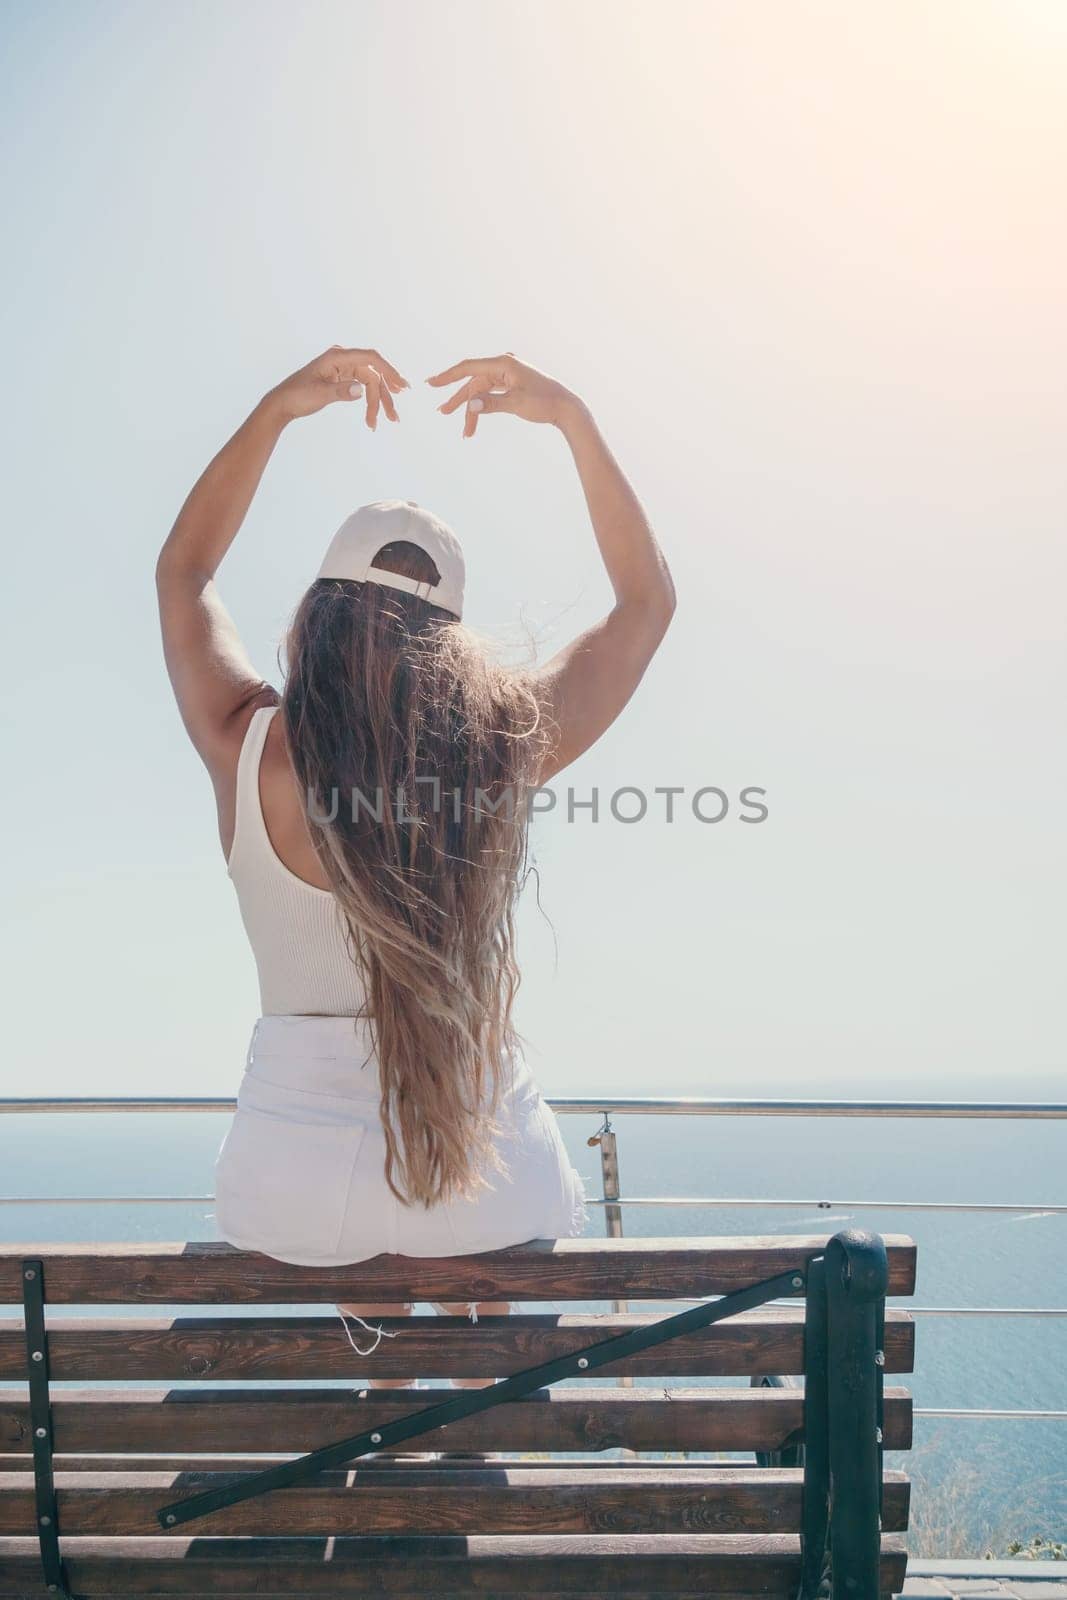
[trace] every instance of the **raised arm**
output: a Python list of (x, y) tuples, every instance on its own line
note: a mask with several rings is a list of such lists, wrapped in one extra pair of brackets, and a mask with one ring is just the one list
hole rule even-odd
[(268, 393), (213, 459), (191, 491), (159, 555), (156, 577), (165, 659), (179, 708), (190, 738), (216, 780), (229, 773), (253, 708), (277, 700), (277, 693), (256, 673), (215, 586), (214, 575), (242, 524), (281, 433), (290, 421), (317, 411), (334, 401), (354, 401), (366, 394), (366, 423), (375, 428), (380, 408), (395, 422), (393, 393), (406, 386), (406, 380), (374, 351), (343, 349), (336, 345)]
[(598, 545), (615, 597), (613, 609), (546, 662), (539, 675), (560, 734), (540, 781), (546, 782), (588, 749), (618, 716), (632, 696), (667, 629), (675, 607), (675, 592), (667, 564), (638, 500), (583, 402), (564, 386), (511, 356), (465, 361), (427, 380), (435, 386), (468, 379), (439, 409), (447, 413), (466, 406), (464, 437), (474, 435), (481, 415), (498, 411), (558, 427), (572, 450)]

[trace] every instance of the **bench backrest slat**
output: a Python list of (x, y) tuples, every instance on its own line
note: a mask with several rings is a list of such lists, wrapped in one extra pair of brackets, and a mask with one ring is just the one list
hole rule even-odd
[[(287, 1391), (201, 1390), (58, 1391), (53, 1403), (54, 1446), (58, 1452), (206, 1452), (305, 1451), (353, 1432), (361, 1425), (375, 1428), (454, 1392), (367, 1390), (363, 1401), (357, 1391), (307, 1389)], [(540, 1392), (536, 1398), (504, 1403), (479, 1416), (449, 1424), (448, 1448), (580, 1452), (625, 1448), (643, 1451), (776, 1451), (803, 1429), (803, 1394), (797, 1390), (637, 1388), (625, 1390), (580, 1384)], [(24, 1454), (30, 1437), (28, 1402), (0, 1391), (0, 1452)], [(889, 1391), (884, 1429), (888, 1448), (909, 1449), (912, 1408), (903, 1391)]]
[[(560, 1469), (551, 1477), (524, 1469), (408, 1471), (398, 1464), (394, 1469), (371, 1466), (324, 1474), (318, 1484), (274, 1491), (268, 1496), (211, 1514), (212, 1535), (405, 1534), (417, 1527), (421, 1533), (465, 1533), (472, 1527), (491, 1525), (497, 1533), (586, 1534), (635, 1525), (648, 1532), (773, 1532), (800, 1524), (802, 1484), (796, 1471), (768, 1469), (660, 1470), (641, 1474), (603, 1468), (596, 1476)], [(183, 1494), (232, 1481), (233, 1473), (152, 1472), (59, 1474), (57, 1487), (60, 1524), (67, 1535), (158, 1535), (157, 1508)], [(0, 1474), (0, 1536), (31, 1535), (36, 1527), (33, 1487), (26, 1474)], [(886, 1483), (882, 1526), (890, 1533), (907, 1527), (908, 1485), (902, 1473), (894, 1473)]]
[[(349, 1343), (340, 1317), (242, 1317), (102, 1320), (58, 1316), (49, 1320), (49, 1358), (52, 1381), (266, 1380), (398, 1378), (416, 1372), (421, 1377), (501, 1378), (535, 1362), (569, 1354), (597, 1341), (659, 1320), (656, 1313), (599, 1316), (525, 1314), (481, 1318), (476, 1326), (461, 1316), (447, 1319), (431, 1315), (373, 1319), (386, 1335), (371, 1357), (362, 1360)], [(785, 1305), (744, 1314), (626, 1357), (610, 1367), (611, 1376), (706, 1377), (801, 1374), (804, 1368), (804, 1306)], [(885, 1371), (911, 1371), (915, 1326), (907, 1312), (894, 1308), (886, 1314)], [(0, 1382), (27, 1379), (27, 1353), (20, 1317), (0, 1316)], [(357, 1328), (363, 1347), (371, 1341)]]
[[(412, 1258), (384, 1255), (347, 1267), (298, 1267), (211, 1241), (141, 1245), (0, 1245), (0, 1304), (22, 1301), (21, 1262), (27, 1255), (42, 1259), (48, 1304), (299, 1304), (336, 1302), (579, 1301), (642, 1298), (648, 1300), (713, 1297), (800, 1267), (825, 1247), (825, 1236), (591, 1240), (587, 1239), (537, 1240), (511, 1249), (452, 1258)], [(886, 1235), (890, 1296), (914, 1293), (915, 1245), (907, 1236)]]

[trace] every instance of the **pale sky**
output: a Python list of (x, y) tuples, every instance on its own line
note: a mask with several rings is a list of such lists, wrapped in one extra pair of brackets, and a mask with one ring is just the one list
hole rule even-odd
[[(265, 390), (330, 343), (377, 345), (414, 380), (466, 355), (513, 350), (585, 396), (645, 504), (674, 572), (680, 602), (672, 630), (627, 713), (556, 786), (561, 804), (533, 833), (548, 927), (527, 896), (519, 1022), (546, 1093), (1063, 1095), (1065, 437), (1067, 350), (1067, 8), (1059, 0), (673, 1), (354, 0), (6, 4), (2, 93), (5, 506), (6, 1028), (0, 1094), (233, 1094), (259, 995), (217, 838), (210, 786), (180, 728), (157, 642), (154, 557), (193, 479)], [(532, 627), (546, 653), (610, 604), (574, 471), (560, 437), (507, 418), (486, 418), (470, 443), (417, 383), (397, 427), (371, 434), (340, 406), (286, 434), (219, 583), (259, 668), (270, 676), (285, 621), (343, 516), (377, 497), (418, 499), (453, 524), (467, 548), (469, 622), (508, 641)], [(721, 824), (699, 823), (684, 797), (669, 825), (657, 800), (641, 824), (565, 819), (567, 785), (606, 804), (619, 786), (720, 786), (734, 802)], [(767, 790), (765, 824), (740, 823), (736, 796), (749, 784)]]

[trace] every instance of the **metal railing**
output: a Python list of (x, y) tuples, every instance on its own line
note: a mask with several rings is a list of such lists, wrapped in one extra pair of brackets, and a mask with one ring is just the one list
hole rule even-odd
[[(827, 1099), (753, 1099), (694, 1097), (596, 1097), (545, 1097), (548, 1105), (558, 1113), (597, 1115), (628, 1114), (651, 1115), (751, 1115), (987, 1118), (1004, 1119), (1067, 1119), (1067, 1102), (969, 1101)], [(0, 1112), (194, 1112), (235, 1110), (236, 1102), (234, 1097), (0, 1097)]]
[[(622, 1237), (624, 1206), (709, 1207), (718, 1209), (863, 1210), (996, 1213), (1061, 1216), (1067, 1214), (1067, 1202), (965, 1202), (685, 1196), (625, 1196), (621, 1191), (617, 1135), (611, 1121), (613, 1115), (747, 1116), (914, 1118), (977, 1118), (1012, 1120), (1067, 1119), (1067, 1102), (966, 1101), (827, 1099), (749, 1099), (698, 1097), (544, 1097), (556, 1114), (601, 1116), (602, 1125), (586, 1142), (600, 1148), (601, 1196), (588, 1202), (603, 1209), (607, 1237)], [(237, 1108), (235, 1097), (0, 1097), (0, 1113), (231, 1113)], [(212, 1195), (100, 1196), (2, 1196), (0, 1205), (108, 1205), (211, 1204)], [(1067, 1318), (1067, 1307), (909, 1307), (909, 1313), (920, 1316)], [(1067, 1420), (1067, 1410), (916, 1408), (915, 1416), (991, 1419)], [(627, 1311), (629, 1302), (615, 1301), (616, 1311)]]

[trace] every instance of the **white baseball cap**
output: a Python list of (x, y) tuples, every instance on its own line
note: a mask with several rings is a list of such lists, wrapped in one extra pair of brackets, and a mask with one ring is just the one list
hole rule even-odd
[[(379, 501), (361, 507), (346, 519), (332, 540), (316, 578), (370, 581), (422, 597), (460, 618), (463, 612), (465, 565), (462, 549), (453, 531), (435, 515), (411, 501)], [(432, 560), (441, 578), (437, 584), (423, 582), (374, 566), (374, 558), (384, 546), (395, 541), (407, 541), (420, 547)]]

